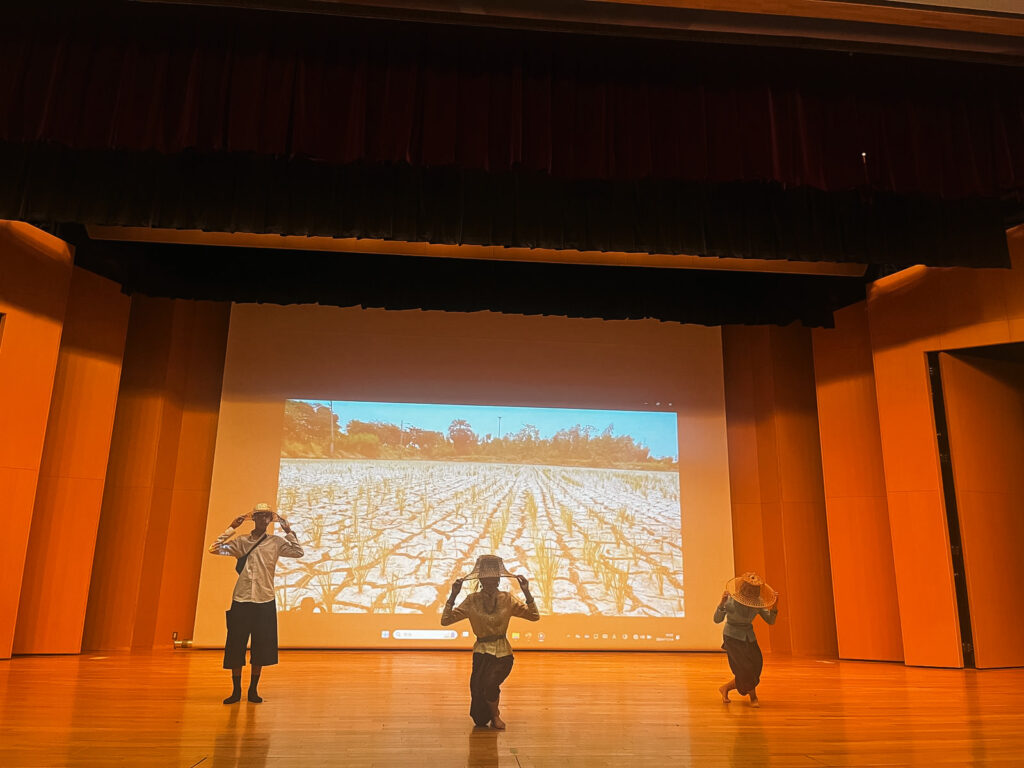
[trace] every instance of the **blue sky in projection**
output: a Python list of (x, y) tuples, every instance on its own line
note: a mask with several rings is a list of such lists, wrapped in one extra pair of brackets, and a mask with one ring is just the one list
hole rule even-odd
[(307, 403), (333, 407), (342, 430), (350, 420), (370, 422), (379, 421), (445, 433), (453, 419), (466, 420), (480, 437), (489, 434), (496, 438), (499, 434), (499, 417), (501, 436), (515, 433), (528, 424), (536, 427), (542, 438), (550, 438), (557, 432), (577, 425), (591, 426), (598, 435), (611, 424), (614, 436), (627, 435), (650, 448), (652, 457), (678, 459), (677, 415), (673, 412), (658, 412), (463, 405), (334, 401), (305, 399)]

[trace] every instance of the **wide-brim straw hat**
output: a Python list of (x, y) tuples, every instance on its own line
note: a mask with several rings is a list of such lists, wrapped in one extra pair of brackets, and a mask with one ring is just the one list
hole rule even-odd
[(500, 556), (492, 555), (483, 555), (478, 557), (472, 572), (463, 578), (463, 580), (500, 577), (515, 578), (515, 576), (505, 568), (503, 560)]
[(777, 596), (775, 592), (768, 584), (764, 583), (756, 573), (748, 572), (727, 582), (726, 590), (735, 601), (748, 607), (757, 608), (769, 608), (776, 602)]

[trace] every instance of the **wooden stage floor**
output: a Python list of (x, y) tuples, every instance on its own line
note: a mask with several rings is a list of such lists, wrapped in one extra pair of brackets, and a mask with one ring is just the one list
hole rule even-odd
[(1024, 732), (1020, 693), (1024, 685), (1024, 670), (963, 671), (907, 668), (897, 664), (825, 661), (768, 656), (760, 693), (763, 707), (753, 710), (744, 700), (723, 706), (715, 689), (727, 676), (727, 663), (721, 654), (520, 652), (502, 695), (502, 713), (509, 725), (507, 732), (474, 731), (467, 713), (470, 652), (283, 652), (281, 665), (267, 670), (260, 688), (266, 703), (222, 705), (230, 684), (216, 651), (180, 651), (145, 654), (93, 654), (58, 657), (22, 657), (0, 662), (0, 766), (201, 766), (290, 767), (297, 766), (558, 766), (763, 766), (1024, 765)]

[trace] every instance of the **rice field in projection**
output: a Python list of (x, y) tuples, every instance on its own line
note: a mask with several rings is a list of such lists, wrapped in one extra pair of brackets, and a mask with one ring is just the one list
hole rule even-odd
[(453, 462), (308, 459), (281, 459), (278, 508), (297, 530), (306, 553), (302, 559), (281, 559), (278, 564), (278, 610), (315, 607), (331, 613), (439, 613), (454, 579), (469, 572), (478, 554), (501, 554), (510, 572), (526, 574), (543, 613), (654, 617), (671, 617), (684, 615), (678, 473), (668, 472)]

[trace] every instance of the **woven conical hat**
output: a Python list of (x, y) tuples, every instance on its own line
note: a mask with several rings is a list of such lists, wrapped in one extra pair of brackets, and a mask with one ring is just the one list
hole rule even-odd
[(478, 557), (472, 572), (468, 575), (464, 577), (464, 580), (499, 577), (515, 578), (515, 576), (506, 569), (501, 557), (494, 555), (483, 555)]
[(769, 608), (776, 602), (777, 594), (770, 586), (763, 582), (756, 573), (748, 572), (727, 582), (726, 590), (735, 601), (746, 606), (756, 608)]

